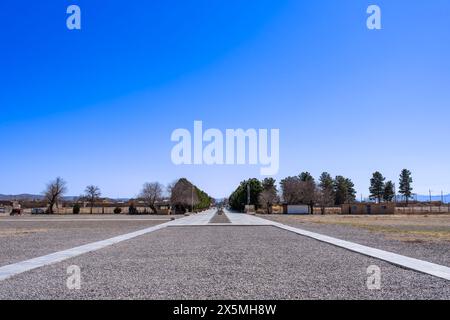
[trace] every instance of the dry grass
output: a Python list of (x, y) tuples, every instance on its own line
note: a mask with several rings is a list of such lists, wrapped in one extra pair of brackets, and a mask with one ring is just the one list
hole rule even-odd
[(275, 220), (286, 224), (293, 223), (314, 223), (319, 224), (342, 225), (351, 227), (364, 229), (369, 231), (383, 234), (386, 238), (409, 242), (442, 241), (450, 241), (450, 215), (380, 215), (376, 216), (360, 215), (320, 215), (306, 216), (281, 215), (277, 216), (270, 216)]
[(45, 229), (19, 229), (13, 228), (11, 229), (6, 229), (0, 230), (0, 237), (5, 237), (18, 236), (30, 234), (35, 233), (43, 232), (47, 232), (49, 230)]

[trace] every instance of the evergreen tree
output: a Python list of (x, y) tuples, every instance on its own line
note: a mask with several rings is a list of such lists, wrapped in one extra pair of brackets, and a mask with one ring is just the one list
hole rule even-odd
[(262, 182), (255, 178), (251, 179), (247, 180), (241, 182), (237, 189), (233, 192), (229, 198), (229, 204), (232, 209), (240, 211), (244, 210), (247, 203), (248, 196), (247, 194), (248, 190), (248, 186), (250, 186), (250, 205), (255, 205), (255, 208), (258, 204), (260, 195), (263, 190)]
[(349, 179), (342, 176), (336, 176), (336, 177), (334, 181), (335, 205), (341, 205), (345, 203), (349, 203), (354, 201), (356, 197), (356, 190), (354, 189), (354, 185), (352, 181)]
[(333, 190), (334, 181), (330, 174), (327, 172), (323, 172), (320, 177), (319, 180), (319, 187), (323, 190)]
[(309, 172), (302, 172), (299, 176), (300, 180), (304, 182), (314, 182), (314, 178), (312, 176)]
[(277, 188), (276, 185), (276, 180), (273, 178), (270, 177), (268, 178), (263, 179), (261, 183), (264, 190), (273, 190), (274, 188), (275, 192)]
[(399, 180), (399, 193), (403, 195), (405, 198), (406, 204), (408, 204), (408, 200), (411, 198), (412, 194), (412, 189), (413, 191), (412, 184), (413, 180), (411, 176), (411, 172), (407, 169), (403, 169), (401, 172)]
[(380, 203), (383, 198), (384, 191), (385, 187), (384, 183), (385, 179), (381, 173), (377, 171), (375, 172), (374, 172), (372, 177), (370, 180), (370, 185), (369, 189), (370, 193), (370, 199), (375, 199)]
[(345, 182), (347, 189), (347, 203), (354, 202), (356, 198), (356, 191), (354, 187), (354, 184), (351, 179), (347, 178), (346, 177)]
[(387, 181), (384, 188), (383, 199), (383, 200), (387, 202), (391, 202), (394, 199), (395, 195), (394, 185), (392, 181)]

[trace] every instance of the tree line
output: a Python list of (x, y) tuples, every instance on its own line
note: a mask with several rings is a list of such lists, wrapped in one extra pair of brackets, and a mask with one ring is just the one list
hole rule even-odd
[[(249, 204), (270, 211), (271, 206), (281, 202), (288, 205), (294, 205), (302, 204), (310, 206), (310, 212), (313, 212), (314, 206), (319, 206), (323, 215), (326, 207), (333, 206), (338, 206), (347, 203), (355, 202), (356, 198), (356, 192), (354, 184), (351, 179), (340, 175), (333, 177), (327, 172), (323, 172), (320, 176), (317, 182), (309, 172), (303, 172), (296, 176), (289, 176), (281, 180), (279, 184), (280, 191), (274, 178), (267, 178), (260, 180), (254, 178), (242, 181), (228, 199), (228, 203), (233, 210), (244, 211), (245, 205)], [(395, 184), (391, 181), (385, 182), (385, 179), (380, 172), (375, 172), (372, 177), (370, 183), (370, 199), (380, 201), (392, 201), (395, 196)], [(400, 174), (399, 193), (403, 195), (406, 201), (412, 196), (412, 183), (411, 172), (405, 168)]]
[[(376, 201), (380, 204), (382, 201), (389, 202), (394, 200), (396, 195), (395, 184), (390, 180), (385, 182), (386, 178), (378, 171), (373, 173), (370, 183), (369, 191), (370, 193), (369, 198)], [(411, 198), (413, 189), (412, 184), (413, 181), (411, 172), (407, 169), (403, 169), (399, 176), (399, 188), (398, 192), (402, 196), (407, 204), (410, 198)]]
[(231, 194), (228, 200), (229, 204), (232, 209), (242, 211), (248, 202), (248, 189), (250, 192), (250, 200), (249, 204), (269, 210), (272, 205), (281, 202), (285, 204), (304, 204), (310, 206), (312, 212), (313, 207), (318, 204), (324, 211), (326, 206), (339, 205), (345, 203), (354, 201), (356, 196), (356, 192), (354, 188), (354, 184), (350, 179), (343, 176), (337, 176), (333, 179), (331, 175), (326, 172), (322, 173), (317, 183), (312, 175), (308, 172), (303, 172), (296, 176), (290, 176), (285, 178), (280, 181), (280, 189), (279, 191), (274, 178), (266, 178), (261, 181), (255, 178), (247, 180), (241, 182), (237, 189)]
[[(144, 183), (140, 192), (136, 200), (141, 201), (150, 209), (151, 213), (157, 214), (157, 209), (156, 204), (165, 200), (170, 203), (173, 209), (178, 212), (195, 211), (200, 211), (209, 208), (214, 201), (212, 197), (185, 178), (181, 178), (165, 187), (160, 182), (148, 182)], [(57, 178), (49, 182), (43, 192), (45, 201), (47, 202), (47, 213), (53, 214), (60, 203), (63, 202), (63, 198), (67, 191), (67, 184), (65, 180), (58, 176)], [(94, 185), (88, 185), (85, 189), (83, 194), (77, 198), (77, 202), (88, 202), (91, 215), (95, 206), (99, 203), (102, 194), (100, 188)], [(134, 203), (131, 199), (129, 209), (130, 213), (137, 213)]]

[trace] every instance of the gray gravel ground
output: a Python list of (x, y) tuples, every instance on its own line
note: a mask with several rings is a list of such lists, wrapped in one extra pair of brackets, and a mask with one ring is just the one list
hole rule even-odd
[[(0, 299), (218, 299), (434, 299), (450, 299), (450, 286), (448, 281), (402, 268), (371, 258), (272, 227), (206, 226), (202, 227), (171, 227), (161, 230), (56, 264), (28, 272), (0, 282)], [(80, 265), (82, 272), (82, 290), (67, 290), (66, 285), (66, 268), (72, 264)], [(382, 270), (381, 290), (368, 290), (366, 286), (367, 267), (374, 264)]]
[(209, 222), (210, 223), (231, 223), (227, 216), (224, 213), (219, 215), (217, 212)]
[[(374, 232), (361, 228), (344, 225), (304, 222), (292, 221), (294, 222), (287, 222), (283, 219), (284, 224), (314, 232), (315, 232), (364, 245), (392, 252), (411, 257), (428, 261), (447, 266), (450, 266), (450, 242), (446, 241), (434, 242), (412, 242), (389, 239), (383, 234), (379, 232)], [(259, 216), (266, 219), (277, 221), (277, 216)]]
[[(80, 221), (86, 217), (81, 216), (78, 221), (63, 221), (68, 217), (55, 217), (45, 219), (54, 221), (37, 221), (46, 217), (33, 217), (34, 222), (22, 221), (17, 220), (13, 222), (7, 221), (0, 219), (0, 266), (29, 259), (92, 242), (105, 239), (162, 223), (167, 222), (167, 220), (154, 221), (152, 220), (118, 218), (124, 221)], [(17, 217), (18, 219), (29, 220), (31, 217)], [(154, 219), (167, 219), (167, 217), (154, 217)], [(95, 217), (89, 216), (93, 220)]]

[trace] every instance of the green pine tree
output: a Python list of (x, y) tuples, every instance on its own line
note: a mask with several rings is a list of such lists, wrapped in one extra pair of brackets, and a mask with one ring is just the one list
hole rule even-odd
[(314, 179), (312, 175), (308, 172), (302, 172), (299, 176), (300, 180), (304, 182), (314, 182)]
[(320, 177), (319, 180), (319, 187), (323, 190), (333, 190), (333, 187), (334, 181), (330, 174), (327, 172), (323, 172)]
[(395, 195), (394, 185), (392, 181), (387, 181), (384, 188), (383, 196), (383, 200), (387, 202), (391, 202), (394, 199)]
[(248, 184), (250, 187), (250, 205), (255, 205), (255, 208), (258, 204), (259, 197), (263, 189), (262, 182), (255, 178), (251, 179), (247, 180), (241, 182), (237, 189), (233, 192), (229, 198), (229, 205), (233, 210), (242, 211), (244, 210), (247, 203), (248, 197)]
[(356, 191), (354, 188), (354, 184), (351, 180), (351, 179), (343, 177), (344, 176), (337, 176), (334, 180), (334, 184), (335, 204), (337, 205), (341, 205), (345, 203), (350, 203), (354, 201), (356, 197)]
[(399, 193), (403, 195), (407, 204), (412, 195), (412, 189), (413, 191), (412, 184), (413, 181), (410, 170), (404, 169), (401, 172), (399, 180)]
[(384, 183), (385, 179), (381, 173), (377, 171), (375, 172), (374, 172), (372, 177), (370, 180), (370, 188), (369, 186), (370, 196), (369, 194), (370, 199), (376, 199), (379, 203), (382, 201), (385, 187)]

